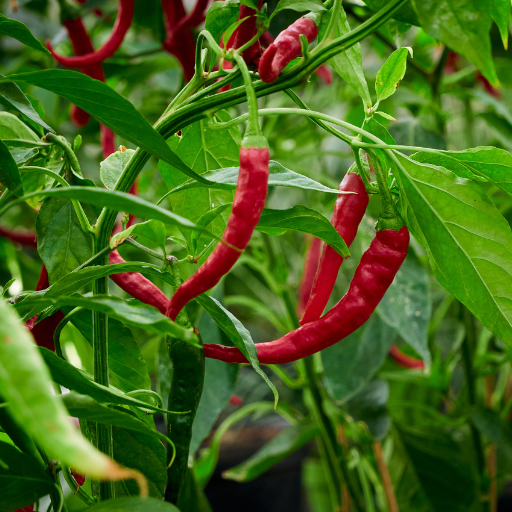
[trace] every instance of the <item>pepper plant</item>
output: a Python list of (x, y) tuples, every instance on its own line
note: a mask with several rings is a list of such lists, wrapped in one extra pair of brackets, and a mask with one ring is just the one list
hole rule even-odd
[(162, 0), (10, 1), (0, 13), (0, 184), (0, 283), (3, 287), (0, 330), (0, 510), (218, 511), (212, 490), (217, 463), (228, 447), (225, 434), (255, 422), (280, 426), (252, 455), (221, 474), (238, 485), (257, 479), (294, 454), (301, 453), (303, 495), (311, 512), (496, 511), (512, 472), (510, 414), (512, 403), (512, 230), (511, 81), (508, 42), (510, 1), (400, 0), (268, 0)]

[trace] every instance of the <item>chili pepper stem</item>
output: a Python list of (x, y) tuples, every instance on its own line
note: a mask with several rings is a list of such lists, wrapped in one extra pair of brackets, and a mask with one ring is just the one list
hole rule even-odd
[(334, 0), (334, 6), (330, 9), (331, 15), (325, 34), (322, 40), (317, 47), (325, 46), (327, 42), (328, 43), (334, 40), (334, 33), (338, 23), (342, 6), (342, 0)]

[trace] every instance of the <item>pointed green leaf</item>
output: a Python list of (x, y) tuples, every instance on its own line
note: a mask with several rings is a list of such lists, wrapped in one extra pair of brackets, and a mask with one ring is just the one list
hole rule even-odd
[(49, 55), (50, 53), (32, 34), (25, 24), (17, 20), (11, 19), (0, 13), (0, 34), (2, 34), (13, 38), (32, 48)]
[(400, 48), (392, 53), (388, 58), (377, 74), (375, 85), (378, 101), (381, 101), (393, 95), (404, 76), (406, 71), (407, 61), (408, 56), (413, 51), (409, 48)]

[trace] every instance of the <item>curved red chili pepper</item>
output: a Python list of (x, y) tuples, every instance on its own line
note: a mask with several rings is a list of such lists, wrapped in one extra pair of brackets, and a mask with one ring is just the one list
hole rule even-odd
[[(394, 278), (406, 256), (409, 242), (409, 232), (405, 226), (398, 231), (389, 229), (378, 231), (369, 248), (363, 255), (347, 293), (330, 311), (321, 318), (304, 325), (299, 328), (272, 342), (256, 344), (259, 362), (266, 364), (277, 364), (295, 361), (320, 351), (336, 343), (350, 334), (365, 323), (381, 300)], [(214, 344), (204, 344), (204, 356), (228, 362), (244, 363), (248, 362), (238, 348)]]
[(22, 232), (16, 231), (6, 228), (0, 226), (0, 237), (3, 237), (18, 243), (23, 246), (28, 247), (37, 247), (36, 234), (31, 232)]
[(240, 168), (232, 211), (222, 238), (220, 242), (201, 267), (188, 279), (180, 285), (172, 297), (166, 315), (174, 321), (181, 310), (188, 302), (216, 285), (220, 280), (234, 265), (249, 242), (256, 225), (258, 224), (266, 199), (268, 184), (270, 154), (268, 148), (247, 148), (242, 145), (240, 152)]
[[(339, 187), (339, 191), (356, 192), (352, 194), (345, 194), (339, 195), (335, 203), (333, 216), (331, 222), (347, 245), (351, 245), (356, 236), (358, 227), (365, 213), (369, 200), (364, 184), (360, 176), (355, 173), (350, 173), (345, 175)], [(305, 308), (303, 317), (300, 322), (301, 325), (320, 318), (331, 294), (342, 263), (344, 258), (328, 245), (324, 243), (320, 261), (308, 302)]]
[(191, 27), (195, 27), (202, 23), (205, 19), (206, 12), (209, 4), (211, 0), (197, 0), (195, 5), (193, 9), (178, 22), (174, 28), (175, 33), (179, 32), (182, 27), (186, 26)]
[(283, 69), (294, 59), (300, 56), (302, 52), (302, 48), (300, 39), (300, 35), (305, 35), (309, 43), (315, 40), (318, 34), (318, 29), (314, 21), (309, 18), (300, 18), (279, 34), (275, 41), (267, 48), (261, 57), (258, 68), (259, 75), (262, 81), (266, 83), (270, 83), (276, 80)]
[(405, 368), (418, 369), (424, 370), (425, 366), (423, 361), (403, 353), (397, 346), (393, 345), (389, 351), (389, 355), (392, 360), (397, 364)]
[(97, 50), (87, 54), (68, 57), (63, 56), (55, 52), (51, 44), (50, 40), (46, 40), (46, 46), (51, 53), (54, 59), (62, 65), (66, 67), (81, 67), (92, 64), (100, 63), (115, 54), (121, 45), (127, 32), (131, 25), (134, 12), (134, 4), (135, 0), (119, 0), (119, 9), (110, 38)]
[(314, 236), (310, 243), (306, 253), (303, 272), (299, 286), (297, 311), (299, 316), (302, 316), (310, 297), (318, 267), (322, 245), (322, 241)]

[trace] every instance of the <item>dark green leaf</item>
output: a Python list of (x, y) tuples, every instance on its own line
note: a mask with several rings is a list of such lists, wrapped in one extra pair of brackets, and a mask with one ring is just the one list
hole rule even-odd
[(19, 196), (23, 195), (23, 187), (20, 174), (17, 166), (7, 147), (1, 139), (0, 142), (0, 182), (4, 184), (15, 194)]
[(256, 229), (265, 233), (276, 236), (283, 235), (286, 231), (291, 230), (312, 234), (316, 237), (324, 241), (340, 254), (347, 258), (350, 254), (348, 248), (343, 240), (329, 220), (317, 211), (302, 205), (297, 205), (289, 209), (281, 210), (264, 209)]
[[(33, 146), (36, 146), (41, 143), (40, 138), (24, 123), (16, 116), (8, 112), (2, 111), (0, 114), (0, 139), (7, 139), (14, 140), (19, 139), (29, 141), (33, 141)], [(6, 141), (6, 145), (9, 145)]]
[(19, 21), (11, 19), (0, 13), (0, 34), (2, 34), (13, 38), (34, 49), (46, 54), (51, 54), (32, 34), (25, 24), (24, 24)]
[(0, 487), (2, 491), (0, 494), (0, 508), (3, 510), (13, 510), (31, 505), (43, 496), (49, 494), (53, 489), (53, 482), (42, 466), (32, 458), (26, 455), (10, 444), (0, 441)]
[(247, 482), (257, 478), (267, 471), (272, 467), (299, 449), (314, 437), (319, 434), (319, 427), (313, 424), (308, 424), (304, 425), (294, 425), (287, 427), (269, 442), (248, 459), (241, 464), (222, 473), (224, 478), (241, 482)]

